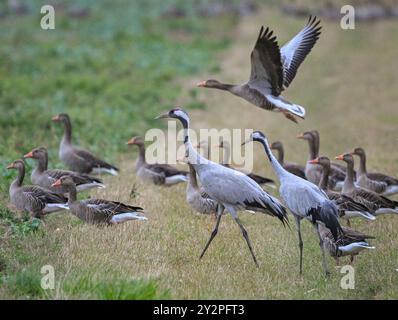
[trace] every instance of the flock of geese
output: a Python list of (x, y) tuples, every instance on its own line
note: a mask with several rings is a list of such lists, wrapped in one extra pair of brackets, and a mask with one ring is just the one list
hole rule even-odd
[[(259, 212), (277, 218), (284, 226), (289, 225), (287, 209), (291, 212), (297, 227), (300, 254), (300, 275), (303, 269), (303, 240), (301, 230), (301, 220), (308, 220), (313, 226), (319, 238), (325, 273), (329, 274), (325, 253), (329, 254), (336, 259), (337, 265), (341, 256), (350, 256), (350, 264), (360, 251), (373, 248), (368, 241), (372, 237), (350, 228), (350, 219), (359, 218), (371, 220), (382, 214), (398, 214), (398, 203), (386, 197), (398, 192), (398, 179), (381, 173), (367, 172), (365, 151), (361, 147), (334, 158), (342, 163), (334, 162), (319, 153), (320, 137), (317, 130), (304, 132), (297, 137), (308, 142), (309, 158), (305, 166), (285, 161), (285, 152), (280, 140), (269, 144), (265, 133), (254, 131), (245, 143), (257, 142), (263, 147), (266, 156), (279, 181), (279, 192), (281, 201), (264, 190), (260, 185), (275, 185), (274, 180), (251, 173), (247, 174), (230, 166), (230, 143), (220, 139), (218, 147), (223, 149), (224, 158), (221, 164), (211, 161), (208, 142), (202, 141), (194, 147), (189, 136), (190, 118), (186, 111), (178, 107), (156, 118), (176, 119), (181, 123), (184, 133), (185, 158), (181, 161), (188, 164), (189, 171), (182, 170), (167, 164), (150, 164), (146, 161), (144, 140), (140, 137), (133, 137), (126, 143), (138, 147), (139, 152), (135, 167), (136, 177), (149, 184), (170, 186), (182, 182), (187, 183), (186, 201), (196, 212), (216, 216), (215, 226), (200, 256), (202, 258), (217, 233), (224, 210), (228, 211), (238, 225), (247, 244), (254, 262), (258, 266), (248, 233), (238, 217), (238, 211)], [(72, 142), (72, 125), (68, 114), (59, 114), (51, 119), (63, 125), (64, 132), (59, 149), (59, 157), (69, 170), (48, 169), (48, 151), (42, 147), (35, 148), (23, 157), (35, 159), (37, 165), (31, 174), (32, 185), (24, 185), (25, 168), (24, 161), (18, 158), (6, 168), (17, 170), (18, 175), (9, 188), (10, 202), (16, 209), (30, 213), (33, 217), (42, 218), (45, 214), (65, 209), (86, 222), (96, 224), (115, 224), (131, 220), (147, 220), (141, 207), (103, 199), (93, 199), (77, 200), (77, 193), (94, 188), (105, 188), (102, 180), (91, 175), (104, 174), (118, 175), (118, 168), (102, 160), (87, 150), (75, 146)], [(249, 81), (240, 85), (225, 84), (215, 80), (209, 80), (198, 83), (199, 87), (214, 88), (228, 91), (263, 109), (280, 112), (290, 120), (294, 121), (305, 116), (305, 109), (301, 106), (291, 103), (281, 96), (282, 91), (288, 87), (296, 75), (297, 70), (320, 36), (320, 21), (315, 17), (310, 17), (304, 28), (290, 41), (281, 48), (271, 30), (262, 27), (251, 55), (251, 73)], [(359, 158), (359, 167), (354, 170), (354, 156)], [(340, 225), (341, 218), (347, 220), (347, 227)]]

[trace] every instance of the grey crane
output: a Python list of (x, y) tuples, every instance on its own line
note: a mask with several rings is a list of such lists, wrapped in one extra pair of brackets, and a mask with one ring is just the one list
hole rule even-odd
[(184, 130), (184, 142), (186, 153), (187, 162), (191, 164), (197, 173), (202, 186), (206, 193), (214, 200), (218, 203), (217, 218), (213, 231), (200, 256), (201, 259), (214, 238), (217, 234), (221, 218), (225, 209), (229, 212), (238, 225), (247, 244), (255, 264), (258, 268), (258, 263), (253, 251), (247, 232), (238, 217), (238, 210), (250, 210), (264, 213), (278, 218), (284, 225), (288, 223), (287, 213), (285, 207), (274, 197), (265, 192), (257, 183), (239, 171), (233, 170), (211, 161), (205, 158), (198, 153), (192, 145), (189, 135), (189, 128), (190, 120), (188, 114), (182, 109), (178, 107), (172, 109), (168, 112), (157, 117), (157, 119), (166, 118), (178, 119), (182, 123)]
[(283, 201), (290, 210), (294, 216), (296, 221), (299, 241), (300, 257), (300, 274), (302, 274), (302, 258), (303, 244), (300, 226), (301, 220), (305, 218), (312, 222), (317, 232), (320, 242), (323, 259), (323, 264), (326, 274), (329, 275), (325, 254), (325, 250), (322, 237), (321, 237), (317, 223), (319, 221), (324, 223), (326, 227), (330, 229), (335, 240), (337, 241), (339, 234), (344, 232), (343, 231), (338, 220), (338, 208), (327, 196), (324, 191), (314, 184), (295, 175), (285, 170), (272, 153), (265, 135), (261, 131), (256, 131), (251, 134), (250, 139), (245, 142), (255, 141), (260, 142), (263, 146), (267, 156), (274, 170), (280, 181), (280, 194)]

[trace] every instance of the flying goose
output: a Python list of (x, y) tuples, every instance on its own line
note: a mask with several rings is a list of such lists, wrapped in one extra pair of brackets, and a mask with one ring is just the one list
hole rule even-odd
[(166, 164), (147, 164), (145, 156), (145, 149), (144, 140), (140, 137), (137, 136), (130, 139), (127, 143), (129, 145), (136, 145), (139, 149), (139, 155), (136, 161), (135, 168), (137, 176), (143, 181), (147, 182), (151, 182), (157, 185), (165, 185), (167, 186), (176, 184), (182, 182), (187, 182), (188, 180), (187, 176), (188, 172), (178, 169), (170, 165)]
[(323, 240), (320, 235), (316, 221), (322, 221), (331, 231), (334, 239), (337, 241), (339, 233), (343, 231), (338, 220), (339, 215), (337, 206), (328, 198), (324, 191), (314, 184), (291, 173), (284, 169), (272, 153), (268, 143), (267, 139), (263, 133), (259, 131), (254, 131), (250, 136), (249, 140), (245, 142), (254, 141), (261, 143), (270, 162), (274, 170), (280, 181), (280, 195), (282, 200), (286, 205), (295, 217), (298, 232), (300, 255), (300, 274), (302, 274), (302, 256), (303, 244), (300, 225), (302, 219), (306, 219), (310, 221), (317, 231), (320, 242), (320, 246), (323, 257), (323, 264), (326, 275), (329, 275), (323, 244)]
[(288, 163), (284, 161), (284, 149), (282, 144), (280, 141), (276, 141), (271, 144), (270, 148), (277, 151), (278, 157), (278, 162), (282, 165), (284, 169), (293, 174), (300, 177), (301, 178), (306, 179), (305, 174), (305, 167), (294, 163)]
[[(223, 149), (223, 161), (222, 165), (223, 165), (234, 170), (238, 170), (230, 166), (230, 160), (231, 148), (230, 143), (226, 140), (221, 138), (218, 147)], [(245, 174), (250, 178), (252, 179), (260, 185), (266, 185), (270, 187), (275, 188), (275, 181), (267, 177), (265, 177), (258, 175), (254, 173), (247, 173), (240, 171)]]
[(62, 113), (52, 118), (53, 121), (62, 123), (64, 127), (64, 134), (59, 146), (59, 158), (70, 170), (87, 174), (91, 173), (95, 174), (108, 173), (113, 175), (117, 175), (119, 170), (114, 166), (100, 159), (87, 150), (74, 146), (71, 141), (72, 137), (72, 127), (70, 118), (66, 113)]
[(249, 81), (239, 85), (225, 84), (213, 79), (200, 82), (197, 86), (201, 87), (212, 88), (229, 91), (233, 94), (242, 98), (260, 108), (273, 111), (281, 112), (290, 120), (297, 122), (296, 117), (305, 118), (305, 109), (301, 106), (291, 103), (281, 96), (282, 91), (288, 87), (293, 80), (299, 67), (311, 50), (318, 39), (321, 32), (320, 20), (315, 17), (310, 16), (306, 25), (300, 32), (280, 49), (277, 40), (272, 31), (268, 28), (261, 27), (257, 41), (251, 54), (251, 72)]
[(312, 164), (317, 164), (321, 165), (322, 169), (322, 174), (319, 185), (319, 188), (323, 190), (327, 195), (339, 208), (340, 218), (346, 219), (349, 227), (350, 225), (350, 220), (348, 220), (352, 218), (359, 217), (369, 220), (374, 220), (376, 219), (373, 214), (369, 212), (369, 208), (360, 203), (355, 201), (348, 196), (328, 189), (328, 181), (330, 169), (330, 159), (324, 156), (321, 156), (309, 162)]
[(357, 182), (358, 186), (362, 187), (383, 195), (383, 196), (387, 196), (392, 195), (398, 192), (398, 179), (391, 177), (381, 173), (368, 173), (366, 167), (366, 154), (363, 148), (357, 146), (350, 154), (355, 155), (360, 158), (360, 162), (359, 167), (356, 173)]
[(77, 193), (76, 186), (71, 176), (64, 176), (52, 183), (52, 187), (61, 187), (67, 190), (69, 195), (68, 200), (68, 205), (71, 212), (76, 216), (87, 223), (96, 224), (115, 224), (122, 223), (129, 220), (147, 220), (147, 218), (141, 215), (143, 208), (129, 205), (119, 202), (100, 199), (89, 199), (78, 201), (77, 198)]
[[(307, 140), (309, 147), (309, 155), (308, 160), (305, 166), (305, 173), (307, 180), (318, 186), (322, 173), (322, 168), (320, 165), (311, 163), (310, 160), (313, 160), (319, 156), (318, 143), (316, 137), (312, 131), (307, 131), (297, 136), (298, 139)], [(345, 176), (345, 174), (339, 170), (333, 169), (331, 166), (330, 174), (328, 182), (328, 188), (335, 190), (341, 190)]]
[(221, 218), (225, 208), (229, 212), (238, 225), (247, 244), (255, 264), (259, 266), (255, 256), (246, 230), (238, 217), (238, 210), (250, 210), (264, 213), (276, 217), (285, 225), (288, 221), (286, 210), (282, 204), (275, 198), (267, 193), (254, 181), (241, 172), (228, 168), (207, 159), (200, 155), (193, 146), (190, 139), (189, 132), (190, 120), (188, 114), (182, 109), (177, 107), (164, 114), (157, 117), (157, 119), (168, 118), (176, 119), (180, 121), (184, 129), (184, 146), (185, 146), (187, 162), (191, 164), (197, 173), (203, 190), (218, 204), (217, 219), (215, 226), (207, 243), (200, 256), (202, 258), (217, 233)]
[(398, 202), (391, 200), (372, 191), (355, 186), (354, 181), (354, 160), (352, 155), (348, 153), (337, 156), (335, 159), (344, 161), (347, 165), (347, 174), (345, 179), (343, 188), (342, 193), (350, 197), (356, 201), (359, 202), (369, 208), (369, 211), (373, 213), (375, 216), (383, 214), (398, 214)]
[[(77, 192), (81, 191), (86, 190), (93, 188), (105, 188), (105, 186), (100, 179), (89, 176), (89, 175), (71, 171), (58, 169), (48, 169), (48, 156), (47, 149), (43, 147), (39, 147), (34, 149), (28, 153), (24, 155), (24, 158), (31, 158), (37, 161), (37, 165), (35, 169), (31, 172), (31, 180), (34, 185), (38, 185), (47, 189), (51, 189), (51, 185), (58, 179), (63, 176), (69, 175), (77, 186)], [(58, 188), (56, 189), (52, 189), (53, 192), (59, 192)]]
[(372, 249), (376, 248), (372, 246), (365, 240), (370, 239), (375, 239), (373, 237), (343, 226), (343, 233), (340, 233), (337, 240), (335, 240), (331, 232), (322, 222), (318, 222), (319, 226), (318, 226), (325, 250), (336, 260), (336, 264), (339, 265), (339, 258), (345, 256), (350, 256), (350, 264), (352, 264), (355, 256), (359, 254), (363, 250), (368, 249)]
[(19, 210), (30, 213), (34, 217), (40, 219), (45, 214), (62, 210), (68, 209), (66, 198), (49, 190), (39, 186), (23, 185), (23, 181), (25, 176), (25, 165), (23, 160), (18, 159), (7, 166), (7, 169), (16, 169), (18, 172), (18, 176), (11, 184), (9, 190), (10, 202)]

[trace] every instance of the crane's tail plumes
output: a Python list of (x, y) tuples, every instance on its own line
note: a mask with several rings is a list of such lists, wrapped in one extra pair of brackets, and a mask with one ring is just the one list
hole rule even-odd
[(345, 234), (338, 220), (338, 210), (336, 206), (333, 202), (329, 201), (325, 201), (322, 205), (316, 208), (311, 209), (308, 214), (312, 217), (312, 221), (314, 224), (318, 221), (322, 221), (325, 225), (331, 232), (336, 242), (339, 234)]
[(244, 201), (244, 209), (257, 212), (262, 212), (278, 218), (284, 226), (289, 226), (289, 223), (286, 209), (279, 201), (279, 200), (265, 193), (261, 199), (249, 201)]

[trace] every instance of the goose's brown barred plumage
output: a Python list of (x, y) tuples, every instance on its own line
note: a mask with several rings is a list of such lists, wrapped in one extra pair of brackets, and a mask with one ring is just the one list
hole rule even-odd
[(23, 185), (23, 182), (25, 174), (25, 165), (23, 160), (16, 160), (7, 167), (7, 169), (16, 169), (18, 172), (18, 176), (11, 184), (9, 190), (10, 202), (19, 210), (29, 212), (34, 217), (41, 218), (44, 214), (61, 210), (67, 209), (66, 203), (68, 199), (60, 195), (39, 186)]
[(119, 169), (94, 155), (90, 151), (77, 147), (72, 144), (72, 126), (70, 118), (66, 113), (62, 113), (52, 118), (53, 121), (62, 123), (64, 127), (64, 134), (59, 146), (59, 155), (60, 159), (70, 170), (82, 173), (108, 173), (113, 175), (117, 175)]
[(281, 92), (290, 85), (296, 75), (297, 70), (316, 42), (319, 37), (321, 28), (319, 25), (320, 21), (315, 17), (310, 17), (307, 24), (299, 33), (280, 49), (272, 30), (268, 28), (261, 27), (257, 40), (251, 54), (251, 71), (250, 78), (246, 83), (239, 85), (225, 84), (212, 79), (198, 83), (199, 87), (213, 88), (228, 91), (263, 109), (282, 112), (289, 120), (297, 122), (296, 117), (305, 118), (305, 108), (288, 101), (281, 96)]
[(37, 167), (32, 171), (31, 178), (32, 183), (39, 186), (50, 189), (55, 192), (60, 192), (59, 188), (51, 188), (51, 185), (58, 179), (63, 176), (70, 176), (74, 182), (77, 186), (77, 190), (80, 191), (86, 190), (92, 188), (104, 188), (105, 186), (99, 178), (95, 178), (90, 176), (86, 174), (65, 170), (59, 169), (48, 169), (48, 156), (47, 149), (43, 147), (39, 147), (34, 149), (28, 153), (24, 155), (24, 158), (31, 158), (37, 161)]
[(146, 218), (141, 215), (143, 208), (126, 204), (116, 201), (112, 201), (101, 199), (89, 199), (78, 201), (77, 196), (76, 186), (70, 176), (64, 176), (52, 183), (52, 187), (61, 187), (67, 190), (68, 194), (68, 205), (71, 212), (76, 216), (87, 223), (96, 224), (115, 224), (131, 220), (146, 220)]

